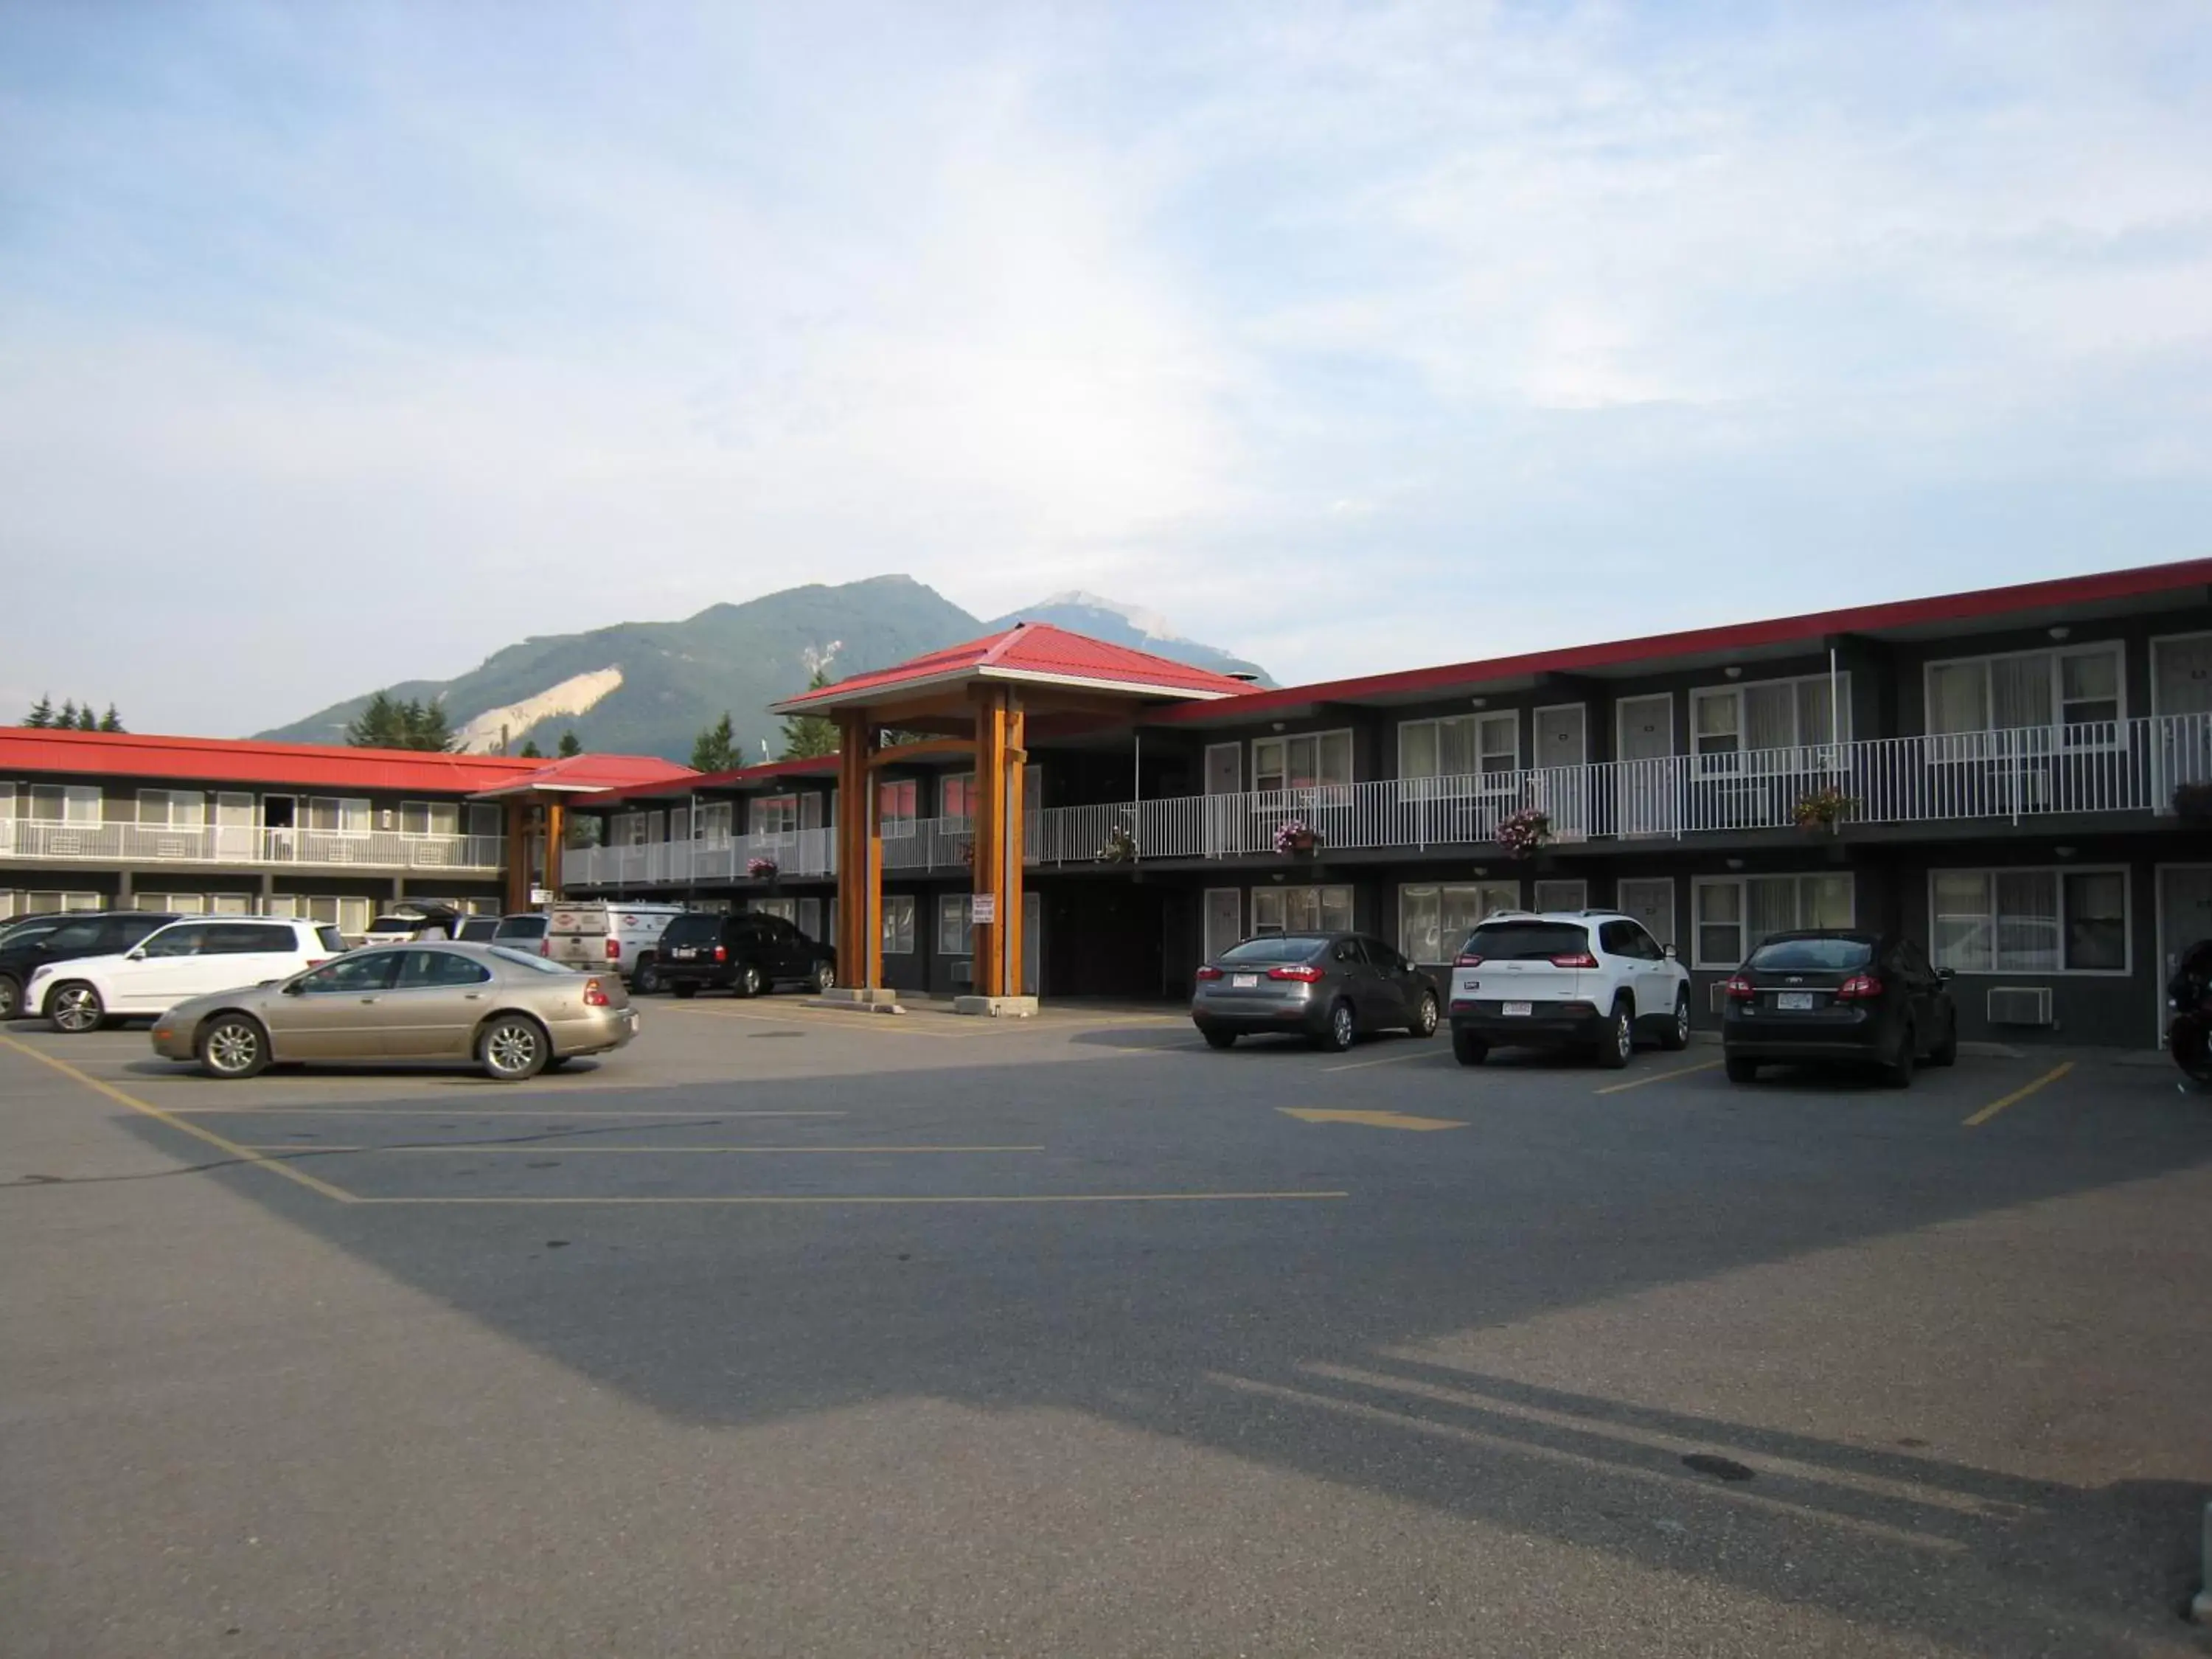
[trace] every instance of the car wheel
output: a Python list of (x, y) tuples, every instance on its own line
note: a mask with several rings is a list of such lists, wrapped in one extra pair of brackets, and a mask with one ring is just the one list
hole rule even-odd
[(1325, 1024), (1315, 1044), (1327, 1052), (1340, 1053), (1348, 1050), (1353, 1044), (1356, 1036), (1356, 1018), (1354, 1010), (1349, 1002), (1340, 1000), (1332, 1005), (1328, 1012)]
[(1437, 997), (1431, 993), (1425, 993), (1418, 1006), (1414, 1019), (1407, 1028), (1414, 1037), (1427, 1038), (1434, 1036), (1439, 1023), (1439, 1009)]
[(650, 955), (641, 958), (634, 970), (632, 979), (632, 989), (639, 994), (655, 994), (664, 988), (657, 963)]
[(96, 988), (82, 981), (69, 981), (55, 988), (46, 998), (46, 1013), (52, 1029), (64, 1034), (81, 1035), (98, 1029), (105, 1015), (104, 1004)]
[(1929, 1054), (1928, 1061), (1932, 1066), (1947, 1067), (1955, 1065), (1959, 1050), (1959, 1040), (1955, 1010), (1947, 1025), (1943, 1040)]
[(1724, 1061), (1726, 1077), (1731, 1084), (1745, 1085), (1755, 1082), (1759, 1070), (1758, 1061), (1745, 1057), (1729, 1056)]
[(834, 966), (830, 962), (824, 961), (817, 963), (812, 971), (810, 981), (811, 988), (817, 995), (825, 994), (836, 986), (836, 976)]
[(1679, 992), (1670, 1020), (1661, 1038), (1661, 1048), (1671, 1052), (1679, 1052), (1687, 1048), (1691, 1033), (1691, 1006), (1687, 988), (1684, 988)]
[(1880, 1079), (1885, 1086), (1899, 1089), (1909, 1087), (1912, 1080), (1915, 1060), (1917, 1049), (1917, 1031), (1909, 1022), (1903, 1027), (1899, 1042), (1893, 1054), (1880, 1068)]
[(1615, 1000), (1605, 1031), (1600, 1041), (1596, 1056), (1599, 1066), (1607, 1069), (1619, 1069), (1627, 1066), (1632, 1055), (1634, 1038), (1633, 1019), (1630, 1004), (1624, 999)]
[(201, 1066), (210, 1076), (227, 1080), (241, 1080), (258, 1075), (270, 1061), (268, 1034), (258, 1021), (246, 1015), (222, 1014), (204, 1024), (194, 1046)]
[(699, 988), (696, 983), (679, 981), (672, 984), (670, 988), (671, 993), (677, 1000), (690, 1000), (696, 996)]
[(496, 1017), (484, 1027), (477, 1042), (477, 1059), (491, 1079), (504, 1082), (519, 1082), (532, 1077), (544, 1068), (550, 1057), (550, 1043), (544, 1030), (536, 1021), (526, 1016), (509, 1014)]
[(1233, 1048), (1237, 1039), (1237, 1032), (1216, 1028), (1200, 1027), (1200, 1033), (1208, 1046), (1218, 1050), (1226, 1050)]
[(1462, 1066), (1480, 1066), (1486, 1059), (1488, 1045), (1471, 1032), (1455, 1029), (1452, 1034), (1452, 1047), (1455, 1060)]
[(21, 1016), (21, 987), (15, 978), (0, 974), (0, 1022), (13, 1020)]
[(765, 980), (758, 965), (747, 963), (740, 968), (736, 976), (733, 988), (737, 996), (749, 999), (759, 996), (765, 988)]

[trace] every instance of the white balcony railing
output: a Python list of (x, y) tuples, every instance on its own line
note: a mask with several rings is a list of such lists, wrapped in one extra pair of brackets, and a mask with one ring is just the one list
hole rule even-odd
[(566, 849), (561, 864), (563, 886), (577, 887), (721, 884), (745, 882), (755, 859), (773, 860), (778, 877), (818, 878), (835, 873), (835, 830), (817, 829), (737, 838), (703, 838), (693, 841)]
[[(1798, 802), (1830, 787), (1846, 799), (1845, 823), (1888, 825), (1975, 820), (2016, 823), (2049, 816), (2170, 811), (2179, 786), (2212, 783), (2212, 715), (2191, 714), (2060, 728), (2038, 727), (1648, 759), (1446, 778), (1425, 778), (1034, 810), (1025, 816), (1027, 862), (1046, 867), (1100, 863), (1126, 831), (1139, 860), (1240, 859), (1273, 854), (1278, 830), (1293, 819), (1307, 826), (1326, 851), (1420, 851), (1491, 845), (1504, 818), (1529, 808), (1544, 813), (1553, 844), (1794, 829)], [(571, 884), (627, 884), (743, 879), (748, 849), (765, 843), (738, 842), (716, 859), (708, 842), (570, 852), (563, 872)], [(942, 818), (890, 825), (881, 842), (886, 871), (949, 871), (967, 865), (973, 830), (969, 819)], [(778, 841), (804, 844), (777, 856), (781, 875), (834, 875), (834, 830)]]
[(0, 858), (59, 861), (82, 860), (157, 866), (171, 864), (243, 866), (351, 866), (387, 870), (497, 871), (504, 863), (505, 841), (499, 836), (417, 835), (389, 831), (351, 832), (211, 825), (173, 827), (109, 822), (85, 823), (0, 819)]

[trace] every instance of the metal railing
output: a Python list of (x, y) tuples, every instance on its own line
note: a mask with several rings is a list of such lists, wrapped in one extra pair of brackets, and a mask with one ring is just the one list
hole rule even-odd
[(9, 818), (0, 822), (0, 858), (61, 861), (84, 860), (141, 865), (341, 866), (398, 870), (434, 869), (496, 871), (505, 863), (504, 837), (213, 825), (167, 826), (113, 822), (80, 823)]
[[(1501, 824), (1518, 813), (1540, 813), (1550, 845), (1789, 829), (1826, 794), (1844, 824), (1899, 824), (1975, 820), (2016, 823), (2050, 815), (2171, 811), (2177, 787), (2212, 783), (2212, 714), (2183, 714), (2084, 725), (1932, 735), (1662, 757), (1438, 778), (1406, 779), (1032, 810), (1025, 815), (1026, 862), (1048, 867), (1134, 860), (1244, 859), (1273, 854), (1285, 825), (1303, 826), (1316, 851), (1423, 851), (1495, 846)], [(565, 866), (569, 881), (595, 884), (742, 878), (746, 857), (682, 864), (688, 845), (599, 849), (596, 857), (620, 854), (619, 874), (574, 851)], [(954, 871), (969, 864), (973, 823), (969, 818), (905, 820), (887, 827), (881, 846), (886, 871)], [(818, 830), (819, 855), (779, 858), (780, 874), (834, 875), (834, 830)]]
[(689, 841), (566, 849), (562, 857), (562, 884), (576, 886), (619, 886), (729, 884), (756, 879), (750, 872), (756, 859), (773, 861), (777, 877), (816, 878), (835, 874), (835, 830), (817, 829), (744, 837), (708, 837)]

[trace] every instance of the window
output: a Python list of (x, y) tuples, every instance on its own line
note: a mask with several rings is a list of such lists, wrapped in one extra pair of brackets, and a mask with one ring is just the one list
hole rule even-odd
[(453, 836), (459, 833), (459, 806), (452, 802), (404, 801), (400, 804), (398, 826), (403, 833), (416, 836)]
[(1467, 939), (1463, 953), (1487, 961), (1537, 960), (1588, 954), (1591, 942), (1588, 927), (1581, 924), (1528, 920), (1503, 920), (1486, 922)]
[(146, 938), (143, 946), (148, 957), (161, 958), (199, 955), (206, 952), (208, 935), (216, 924), (197, 923), (176, 923), (161, 929)]
[(199, 828), (205, 821), (205, 797), (201, 792), (154, 789), (140, 789), (137, 795), (137, 821), (143, 826), (180, 828)]
[(787, 922), (795, 922), (798, 901), (789, 898), (766, 898), (749, 901), (746, 914), (779, 919)]
[(501, 809), (495, 804), (471, 805), (468, 809), (468, 834), (477, 836), (496, 837), (504, 833)]
[(1633, 917), (1662, 945), (1675, 943), (1674, 918), (1674, 884), (1671, 878), (1623, 878), (1617, 883), (1615, 908)]
[(367, 833), (370, 827), (370, 803), (367, 799), (312, 798), (306, 802), (307, 814), (306, 827), (312, 830), (354, 834)]
[(1486, 917), (1498, 911), (1518, 908), (1520, 894), (1517, 882), (1489, 882), (1463, 884), (1407, 885), (1400, 887), (1400, 949), (1415, 962), (1444, 963), (1454, 958), (1466, 938)]
[(799, 806), (797, 793), (754, 799), (748, 805), (750, 834), (755, 837), (795, 836), (799, 827)]
[(975, 780), (973, 772), (945, 775), (940, 781), (940, 811), (943, 817), (967, 823), (972, 822), (975, 794)]
[(296, 947), (296, 938), (291, 927), (251, 921), (210, 925), (206, 929), (207, 941), (204, 949), (207, 954), (250, 954), (289, 953)]
[(1314, 958), (1322, 951), (1324, 941), (1310, 937), (1285, 937), (1273, 935), (1242, 941), (1224, 953), (1219, 960), (1233, 963), (1267, 963), (1306, 962)]
[(1961, 973), (2124, 973), (2129, 957), (2127, 882), (2124, 869), (1936, 871), (1930, 878), (1934, 964)]
[(878, 786), (878, 799), (881, 835), (887, 838), (912, 837), (918, 812), (918, 784), (914, 779), (880, 781)]
[(711, 843), (726, 843), (732, 837), (734, 820), (732, 802), (722, 801), (703, 804), (695, 815), (694, 823), (698, 836)]
[[(1746, 753), (1827, 744), (1832, 741), (1830, 679), (1820, 676), (1694, 690), (1691, 694), (1692, 742), (1701, 771), (1733, 770), (1737, 763), (1732, 757)], [(1850, 740), (1849, 675), (1838, 675), (1835, 689), (1841, 699), (1834, 707), (1833, 738), (1839, 742)]]
[(1533, 908), (1541, 912), (1576, 911), (1587, 908), (1587, 882), (1578, 880), (1539, 880), (1534, 884)]
[[(0, 823), (12, 820), (17, 817), (17, 787), (13, 782), (0, 781)], [(0, 905), (9, 902), (8, 895), (0, 894)], [(5, 915), (5, 910), (0, 910), (0, 915)]]
[(881, 950), (884, 955), (913, 955), (915, 950), (915, 898), (910, 895), (886, 895), (883, 899)]
[(1352, 781), (1352, 732), (1346, 731), (1255, 739), (1252, 745), (1254, 786), (1257, 791), (1348, 785)]
[(63, 786), (33, 785), (29, 788), (30, 817), (33, 821), (94, 826), (103, 820), (103, 797), (97, 786)]
[(964, 894), (945, 894), (939, 896), (937, 951), (941, 956), (964, 957), (974, 954), (970, 929), (972, 926), (972, 896)]
[(1660, 960), (1664, 955), (1659, 945), (1635, 921), (1618, 921), (1601, 923), (1599, 932), (1600, 945), (1610, 955), (1634, 959)]
[(100, 944), (103, 925), (94, 921), (64, 924), (47, 935), (45, 942), (51, 951), (88, 951)]
[(392, 987), (395, 971), (405, 952), (386, 951), (348, 954), (302, 976), (296, 984), (301, 995), (331, 995), (380, 992)]
[(1352, 927), (1352, 890), (1349, 885), (1255, 888), (1250, 891), (1254, 934), (1348, 931)]
[(402, 989), (465, 986), (484, 983), (492, 977), (488, 969), (477, 961), (454, 952), (425, 950), (380, 953), (403, 959), (396, 984)]
[(1773, 933), (1806, 928), (1849, 927), (1853, 924), (1854, 895), (1852, 878), (1847, 874), (1698, 878), (1693, 884), (1695, 965), (1704, 969), (1732, 969), (1740, 964), (1751, 950)]
[(2124, 717), (2121, 644), (2112, 642), (2065, 650), (2044, 651), (1930, 664), (1927, 671), (1927, 729), (1934, 735), (2038, 727), (2070, 729), (2118, 721)]
[(365, 933), (374, 915), (370, 901), (366, 898), (310, 896), (295, 899), (297, 914), (313, 922), (335, 926), (345, 933), (357, 936)]
[(1520, 766), (1518, 713), (1506, 711), (1401, 723), (1400, 729), (1400, 775), (1403, 780), (1471, 777), (1492, 787), (1502, 787)]

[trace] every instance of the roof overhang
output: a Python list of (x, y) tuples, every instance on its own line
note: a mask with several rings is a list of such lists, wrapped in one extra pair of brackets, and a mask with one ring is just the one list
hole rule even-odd
[(1132, 701), (1209, 702), (1236, 697), (1239, 693), (1152, 683), (1051, 673), (985, 664), (957, 665), (936, 673), (846, 690), (835, 685), (770, 704), (769, 712), (781, 714), (814, 714), (836, 709), (890, 706), (912, 701), (916, 696), (979, 682), (1008, 683), (1127, 697)]

